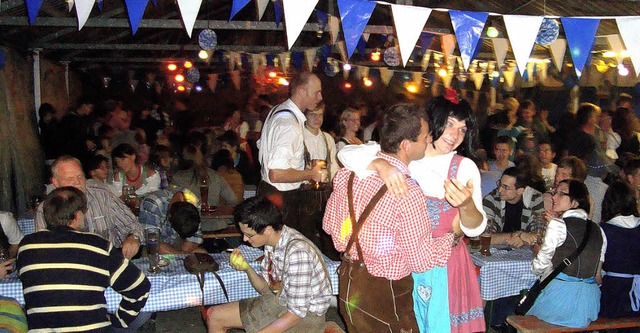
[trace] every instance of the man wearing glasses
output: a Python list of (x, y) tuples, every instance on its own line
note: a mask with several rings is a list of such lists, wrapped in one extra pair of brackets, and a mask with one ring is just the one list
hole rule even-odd
[(533, 244), (537, 238), (535, 231), (541, 222), (541, 215), (544, 211), (544, 205), (542, 193), (528, 186), (526, 174), (515, 167), (510, 167), (504, 171), (501, 178), (497, 183), (497, 188), (483, 198), (483, 207), (487, 215), (488, 225), (488, 230), (494, 233), (491, 239), (491, 244), (506, 244), (516, 247)]

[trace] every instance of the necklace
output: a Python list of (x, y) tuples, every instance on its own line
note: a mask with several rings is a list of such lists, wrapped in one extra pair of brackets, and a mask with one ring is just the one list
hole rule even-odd
[(127, 182), (132, 183), (134, 183), (139, 180), (140, 177), (142, 173), (141, 171), (141, 167), (139, 165), (138, 167), (138, 175), (133, 179), (132, 179), (128, 177), (130, 176), (126, 175)]

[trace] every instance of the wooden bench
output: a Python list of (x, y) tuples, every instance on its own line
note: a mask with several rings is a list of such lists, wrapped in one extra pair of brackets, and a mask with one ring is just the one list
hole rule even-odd
[(534, 316), (524, 316), (512, 315), (507, 318), (508, 323), (520, 332), (525, 333), (552, 333), (575, 332), (592, 331), (623, 328), (640, 327), (640, 318), (623, 318), (615, 319), (599, 318), (588, 326), (584, 328), (573, 328), (554, 325), (541, 320)]
[(232, 237), (242, 237), (242, 234), (237, 230), (239, 229), (235, 226), (229, 226), (228, 228), (211, 232), (204, 232), (203, 234), (203, 238), (206, 239), (216, 239)]

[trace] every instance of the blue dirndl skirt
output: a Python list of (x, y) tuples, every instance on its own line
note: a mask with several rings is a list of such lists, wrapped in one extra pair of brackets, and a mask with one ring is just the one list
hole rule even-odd
[(552, 324), (570, 327), (581, 328), (588, 326), (590, 322), (597, 319), (600, 307), (600, 290), (596, 283), (594, 278), (581, 279), (561, 273), (545, 287), (527, 314), (532, 315), (542, 320)]

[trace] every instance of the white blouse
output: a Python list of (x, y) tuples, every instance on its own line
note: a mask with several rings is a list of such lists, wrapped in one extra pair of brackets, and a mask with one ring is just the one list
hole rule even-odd
[[(408, 167), (412, 178), (418, 182), (425, 195), (442, 199), (445, 195), (444, 183), (448, 176), (448, 172), (451, 161), (456, 151), (447, 154), (427, 157), (409, 163)], [(338, 157), (344, 166), (354, 171), (358, 177), (363, 178), (373, 174), (373, 171), (367, 169), (369, 165), (376, 157), (375, 155), (381, 150), (380, 145), (370, 140), (367, 144), (357, 145), (348, 145), (338, 152)], [(482, 223), (477, 227), (472, 229), (468, 228), (461, 224), (460, 226), (465, 235), (472, 237), (480, 235), (486, 227), (487, 220), (486, 215), (482, 207), (482, 198), (480, 172), (474, 162), (467, 158), (463, 158), (460, 164), (456, 179), (466, 186), (468, 180), (472, 180), (473, 188), (472, 199), (475, 203), (476, 207), (483, 217)]]
[[(541, 246), (540, 250), (534, 259), (532, 265), (532, 273), (544, 279), (553, 271), (553, 265), (551, 261), (557, 248), (563, 244), (566, 239), (567, 233), (566, 224), (562, 218), (568, 217), (574, 217), (586, 220), (588, 218), (588, 214), (582, 209), (567, 210), (560, 218), (555, 218), (550, 221), (547, 228), (543, 244)], [(607, 243), (606, 237), (602, 229), (600, 229), (603, 239), (602, 249), (601, 250), (600, 261), (604, 262)]]

